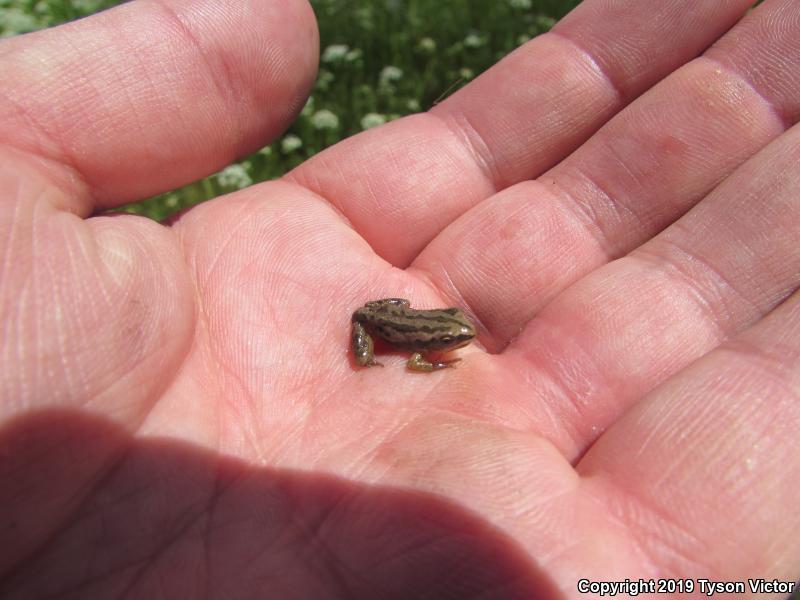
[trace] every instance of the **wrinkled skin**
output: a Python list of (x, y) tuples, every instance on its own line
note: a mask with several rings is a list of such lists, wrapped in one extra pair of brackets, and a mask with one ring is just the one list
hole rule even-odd
[[(165, 226), (134, 216), (98, 216), (98, 212), (199, 178), (277, 137), (301, 108), (315, 75), (318, 52), (314, 15), (302, 1), (167, 0), (135, 3), (59, 28), (0, 43), (1, 328), (0, 483), (0, 595), (4, 598), (578, 598), (577, 581), (669, 577), (799, 579), (800, 415), (800, 128), (800, 5), (790, 0), (769, 0), (747, 15), (748, 1), (587, 1), (548, 33), (530, 42), (429, 112), (403, 119), (344, 141), (283, 177), (196, 207)], [(407, 373), (404, 354), (384, 355), (385, 369), (358, 370), (348, 352), (350, 313), (368, 299), (408, 297), (416, 307), (461, 306), (477, 321), (480, 334), (456, 368), (430, 374)]]

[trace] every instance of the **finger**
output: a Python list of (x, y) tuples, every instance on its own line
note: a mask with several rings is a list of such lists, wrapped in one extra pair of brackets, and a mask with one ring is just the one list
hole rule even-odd
[(764, 316), (800, 286), (800, 205), (797, 201), (800, 179), (796, 166), (800, 160), (800, 126), (794, 127), (740, 168), (700, 204), (664, 232), (628, 256), (593, 272), (556, 298), (532, 320), (521, 337), (503, 355), (513, 362), (518, 358), (534, 370), (530, 377), (536, 394), (549, 396), (548, 402), (571, 436), (572, 445), (565, 445), (568, 455), (577, 456), (631, 404), (672, 374)]
[[(761, 5), (702, 58), (692, 62), (632, 104), (569, 158), (538, 180), (515, 185), (469, 212), (434, 241), (415, 262), (445, 294), (470, 308), (484, 327), (483, 343), (496, 352), (517, 336), (529, 319), (567, 286), (595, 268), (632, 250), (667, 226), (712, 190), (723, 178), (799, 118), (800, 103), (800, 5), (782, 0)], [(763, 77), (761, 73), (774, 73), (774, 78)]]
[(69, 193), (89, 197), (97, 208), (106, 208), (182, 185), (216, 170), (233, 159), (260, 146), (283, 130), (301, 107), (316, 70), (317, 38), (314, 16), (306, 2), (218, 1), (171, 0), (164, 2), (132, 2), (69, 25), (5, 41), (0, 49), (0, 68), (4, 82), (0, 103), (0, 141), (26, 154), (39, 157), (42, 171)]
[(543, 35), (517, 50), (457, 94), (428, 113), (407, 118), (336, 145), (295, 169), (289, 177), (331, 200), (380, 255), (396, 265), (406, 265), (445, 225), (498, 189), (542, 173), (583, 142), (625, 104), (665, 75), (702, 51), (739, 18), (750, 2), (703, 3), (681, 0), (659, 3), (657, 12), (651, 4), (631, 1), (611, 3), (594, 0), (583, 3), (549, 34)]
[[(662, 566), (662, 576), (690, 577), (699, 574), (740, 581), (753, 576), (797, 582), (800, 517), (795, 505), (800, 494), (800, 450), (797, 433), (800, 428), (800, 294), (795, 294), (764, 320), (669, 380), (605, 433), (577, 466), (591, 495), (610, 506), (615, 519), (624, 523), (637, 538), (643, 553)], [(708, 540), (725, 540), (709, 552)]]

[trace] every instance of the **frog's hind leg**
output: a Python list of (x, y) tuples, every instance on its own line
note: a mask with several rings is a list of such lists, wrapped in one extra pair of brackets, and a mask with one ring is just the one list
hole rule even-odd
[(421, 353), (412, 353), (407, 365), (410, 370), (428, 372), (452, 367), (454, 363), (459, 361), (462, 359), (458, 358), (445, 361), (431, 361), (424, 358)]

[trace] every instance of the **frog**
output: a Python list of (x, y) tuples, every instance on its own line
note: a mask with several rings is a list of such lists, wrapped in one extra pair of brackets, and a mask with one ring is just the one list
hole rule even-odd
[(406, 365), (412, 371), (429, 372), (451, 367), (461, 359), (441, 360), (427, 360), (422, 353), (451, 351), (469, 344), (476, 335), (476, 328), (459, 307), (423, 310), (411, 309), (409, 300), (401, 298), (386, 298), (367, 302), (352, 314), (352, 347), (356, 363), (362, 367), (384, 366), (374, 359), (373, 334), (398, 348), (413, 351)]

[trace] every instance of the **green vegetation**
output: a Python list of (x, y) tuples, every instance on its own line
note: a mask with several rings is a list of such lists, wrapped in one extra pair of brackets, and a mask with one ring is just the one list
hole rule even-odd
[(4, 37), (33, 31), (83, 17), (121, 3), (119, 0), (0, 0), (0, 36)]
[[(347, 136), (398, 117), (426, 109), (479, 74), (517, 46), (550, 28), (556, 20), (577, 4), (576, 0), (325, 0), (312, 0), (318, 19), (321, 39), (320, 71), (312, 95), (298, 119), (281, 138), (246, 159), (200, 181), (123, 209), (161, 220), (183, 208), (252, 183), (278, 177), (317, 152)], [(120, 2), (111, 0), (0, 0), (0, 35), (14, 35), (78, 18)]]

